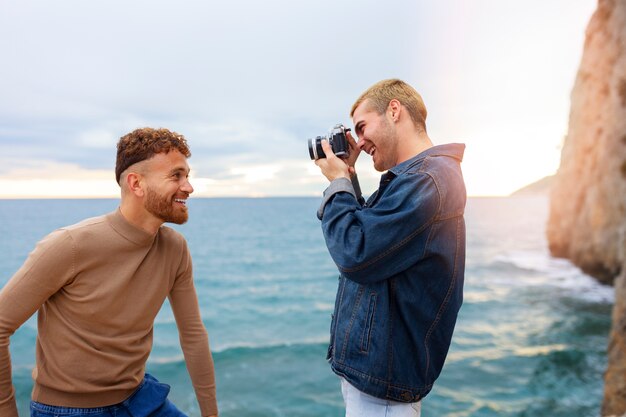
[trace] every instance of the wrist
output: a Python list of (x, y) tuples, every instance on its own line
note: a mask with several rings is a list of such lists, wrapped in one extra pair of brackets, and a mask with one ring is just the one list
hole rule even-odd
[(332, 172), (334, 173), (329, 173), (325, 175), (326, 177), (330, 182), (343, 178), (350, 180), (351, 178), (349, 173), (347, 172)]

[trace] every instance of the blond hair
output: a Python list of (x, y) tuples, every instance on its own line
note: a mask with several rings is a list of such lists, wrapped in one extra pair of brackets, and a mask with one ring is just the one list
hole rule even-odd
[(351, 119), (357, 107), (367, 100), (369, 106), (375, 110), (379, 114), (383, 114), (386, 110), (391, 100), (395, 99), (408, 109), (408, 112), (416, 127), (421, 130), (426, 131), (425, 121), (427, 116), (427, 111), (422, 98), (418, 92), (408, 84), (401, 80), (397, 79), (388, 79), (377, 82), (369, 88), (356, 100), (351, 109), (350, 114)]

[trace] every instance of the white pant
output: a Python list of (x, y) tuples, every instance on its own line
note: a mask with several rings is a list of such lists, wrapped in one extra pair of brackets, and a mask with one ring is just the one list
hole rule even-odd
[(421, 413), (421, 402), (409, 403), (405, 403), (377, 398), (360, 391), (349, 383), (344, 378), (340, 378), (343, 397), (346, 405), (346, 417), (420, 417)]

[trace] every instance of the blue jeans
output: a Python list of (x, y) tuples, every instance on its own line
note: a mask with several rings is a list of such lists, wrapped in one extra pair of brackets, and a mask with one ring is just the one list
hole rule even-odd
[(47, 405), (32, 401), (30, 407), (31, 417), (188, 417), (175, 407), (167, 398), (170, 388), (168, 385), (160, 383), (151, 375), (146, 374), (144, 379), (135, 392), (127, 399), (121, 403), (109, 406), (93, 408), (75, 408)]
[(371, 396), (358, 390), (343, 378), (341, 378), (341, 387), (346, 407), (346, 417), (420, 417), (421, 413), (421, 402), (405, 403), (382, 399)]

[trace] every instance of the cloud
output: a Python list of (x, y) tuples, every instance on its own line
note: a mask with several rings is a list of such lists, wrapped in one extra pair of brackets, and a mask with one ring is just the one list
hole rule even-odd
[[(471, 3), (454, 0), (435, 2), (391, 0), (383, 5), (375, 0), (266, 1), (238, 0), (227, 2), (145, 0), (133, 1), (34, 0), (4, 4), (0, 19), (0, 50), (4, 64), (0, 68), (0, 145), (9, 164), (0, 166), (0, 174), (4, 179), (14, 167), (29, 167), (30, 161), (78, 166), (86, 172), (113, 170), (116, 139), (135, 128), (147, 126), (171, 128), (189, 138), (195, 176), (220, 182), (249, 179), (258, 168), (285, 164), (274, 175), (274, 185), (259, 178), (255, 187), (269, 194), (302, 189), (307, 193), (315, 187), (294, 183), (288, 187), (276, 180), (284, 170), (298, 179), (301, 165), (309, 163), (305, 139), (324, 133), (337, 122), (349, 125), (348, 112), (353, 100), (367, 87), (380, 79), (394, 77), (405, 79), (421, 92), (429, 109), (428, 130), (435, 142), (468, 141), (468, 146), (491, 147), (482, 128), (498, 126), (497, 137), (508, 139), (510, 130), (531, 122), (544, 135), (535, 135), (531, 145), (537, 153), (548, 153), (560, 142), (566, 127), (569, 90), (582, 47), (583, 28), (595, 4), (595, 0), (573, 3), (561, 0), (546, 6), (544, 2), (532, 1), (510, 7), (483, 0)], [(463, 169), (482, 170), (485, 155), (469, 152)], [(375, 175), (360, 170), (360, 176), (376, 185)], [(237, 188), (231, 182), (224, 192)], [(244, 181), (240, 187), (252, 190)]]
[(21, 161), (19, 165), (6, 160), (0, 160), (0, 163), (11, 166), (6, 174), (0, 176), (0, 198), (58, 198), (65, 197), (82, 198), (105, 197), (119, 197), (120, 191), (112, 172), (107, 170), (88, 170), (74, 164), (68, 164), (37, 160), (31, 160)]
[(256, 165), (234, 168), (227, 174), (218, 179), (212, 178), (192, 177), (191, 182), (195, 189), (194, 196), (199, 197), (234, 196), (242, 196), (242, 195), (259, 197), (261, 196), (318, 195), (323, 186), (323, 182), (319, 175), (313, 176), (308, 173), (304, 163), (295, 163), (291, 161), (280, 161), (274, 164)]
[(63, 0), (55, 5), (36, 0), (27, 4), (8, 4), (0, 18), (0, 49), (10, 64), (0, 67), (0, 145), (10, 144), (10, 157), (19, 160), (48, 157), (54, 162), (78, 164), (86, 169), (111, 168), (116, 138), (140, 126), (167, 127), (188, 136), (200, 175), (228, 176), (235, 165), (261, 164), (277, 157), (306, 158), (306, 138), (323, 133), (336, 122), (348, 123), (348, 107), (363, 88), (384, 74), (408, 76), (407, 57), (388, 47), (396, 36), (405, 37), (411, 33), (414, 24), (423, 20), (412, 1), (393, 1), (386, 8), (371, 0), (339, 2), (328, 0), (295, 3), (284, 0), (273, 0), (263, 3), (239, 0), (217, 4), (200, 1), (173, 3), (165, 1), (94, 1), (89, 6), (77, 0)]
[[(209, 177), (199, 175), (195, 165), (191, 163), (192, 171), (190, 181), (194, 189), (193, 197), (278, 196), (309, 196), (318, 195), (329, 184), (312, 161), (302, 158), (301, 160), (285, 159), (278, 159), (271, 162), (222, 166), (216, 175)], [(0, 198), (68, 198), (119, 197), (119, 187), (114, 178), (113, 170), (85, 169), (76, 164), (50, 162), (45, 160), (24, 160), (17, 164), (13, 161), (0, 158), (0, 164), (7, 166), (7, 172), (0, 176)], [(378, 179), (378, 173), (368, 175), (369, 169), (363, 169), (360, 174), (364, 193), (372, 192)]]

